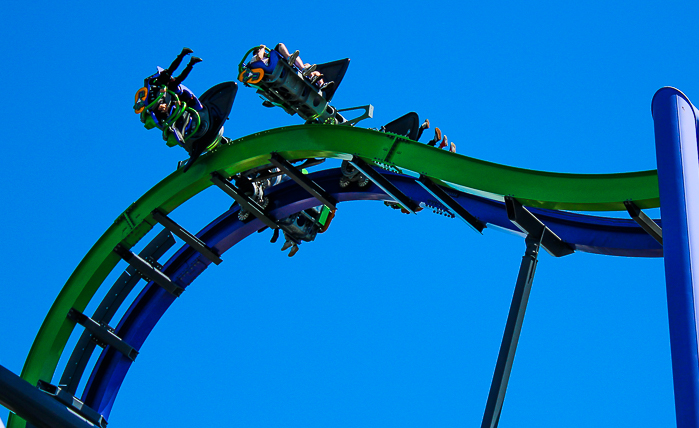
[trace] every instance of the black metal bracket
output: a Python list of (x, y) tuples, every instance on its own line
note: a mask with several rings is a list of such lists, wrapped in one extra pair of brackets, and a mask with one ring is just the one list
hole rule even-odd
[(300, 171), (280, 155), (275, 152), (271, 153), (270, 162), (285, 173), (293, 180), (312, 195), (318, 199), (322, 203), (332, 209), (336, 209), (337, 201), (314, 181), (308, 178)]
[(220, 264), (222, 261), (218, 254), (197, 237), (189, 232), (157, 209), (152, 212), (154, 219), (160, 223), (164, 227), (177, 236), (216, 265)]
[(541, 244), (545, 250), (555, 257), (560, 257), (574, 253), (573, 248), (567, 243), (562, 240), (519, 202), (514, 197), (506, 196), (505, 201), (508, 217), (520, 230), (530, 235), (537, 236), (541, 236)]
[(86, 405), (72, 394), (56, 386), (44, 381), (39, 380), (37, 386), (40, 390), (56, 399), (56, 400), (64, 405), (90, 422), (102, 428), (106, 428), (107, 422), (103, 416), (90, 407)]
[(113, 249), (117, 254), (130, 265), (136, 269), (139, 273), (143, 275), (145, 279), (150, 280), (157, 284), (175, 297), (179, 297), (185, 289), (172, 282), (170, 278), (139, 256), (124, 247), (120, 243)]
[(213, 172), (211, 175), (211, 181), (220, 188), (227, 194), (233, 198), (240, 206), (251, 213), (256, 217), (261, 220), (264, 224), (272, 229), (276, 229), (279, 227), (275, 220), (265, 214), (263, 208), (254, 200), (240, 191), (217, 172)]
[(483, 229), (487, 228), (485, 223), (484, 223), (474, 216), (459, 204), (431, 179), (426, 176), (421, 174), (417, 181), (424, 188), (440, 202), (447, 207), (457, 216), (478, 232), (482, 233)]
[(354, 155), (352, 160), (348, 161), (358, 170), (391, 197), (409, 211), (414, 214), (419, 205), (402, 192), (385, 177), (374, 169), (358, 156)]
[(663, 245), (662, 230), (660, 226), (643, 212), (634, 202), (629, 200), (623, 202), (629, 214), (635, 222), (641, 226), (646, 232), (662, 246)]
[(83, 326), (86, 330), (90, 332), (98, 345), (102, 347), (109, 345), (133, 361), (137, 358), (138, 351), (121, 339), (114, 333), (114, 329), (103, 323), (99, 323), (73, 308), (71, 308), (68, 314), (68, 318)]

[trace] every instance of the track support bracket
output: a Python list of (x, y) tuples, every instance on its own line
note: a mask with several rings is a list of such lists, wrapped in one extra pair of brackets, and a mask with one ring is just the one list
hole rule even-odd
[(352, 160), (348, 161), (358, 170), (391, 197), (409, 211), (414, 214), (419, 205), (402, 192), (385, 177), (374, 169), (358, 156), (354, 155)]
[(251, 213), (256, 217), (261, 220), (264, 224), (272, 229), (276, 229), (279, 227), (275, 220), (265, 214), (263, 208), (255, 201), (243, 193), (217, 172), (213, 172), (211, 175), (211, 181), (220, 188), (227, 194), (233, 198), (240, 206)]
[(86, 405), (72, 394), (57, 386), (51, 384), (42, 380), (38, 380), (37, 388), (55, 399), (59, 402), (97, 426), (102, 428), (106, 428), (107, 422), (103, 416), (90, 407)]
[(336, 210), (337, 200), (329, 194), (315, 182), (307, 177), (278, 153), (274, 152), (271, 153), (270, 162), (286, 174), (299, 185), (319, 200), (319, 201), (332, 210)]
[(519, 202), (514, 197), (506, 196), (505, 201), (508, 216), (509, 220), (521, 230), (529, 235), (537, 236), (541, 236), (541, 244), (545, 250), (555, 257), (560, 257), (574, 253), (573, 248), (567, 243), (562, 240)]
[(130, 265), (143, 275), (147, 280), (151, 280), (174, 296), (179, 297), (185, 289), (173, 283), (171, 279), (158, 269), (148, 262), (124, 247), (120, 243), (113, 249), (117, 254)]
[(222, 261), (218, 254), (197, 237), (189, 232), (160, 211), (157, 209), (152, 212), (154, 219), (160, 223), (164, 227), (184, 241), (194, 249), (216, 265), (219, 265)]
[(638, 224), (654, 239), (662, 246), (663, 245), (662, 228), (649, 217), (632, 201), (628, 200), (623, 202), (631, 218)]
[(108, 345), (112, 347), (133, 361), (135, 360), (139, 352), (132, 347), (114, 333), (114, 329), (103, 323), (99, 323), (72, 307), (68, 314), (68, 318), (83, 326), (92, 336), (93, 340), (100, 346), (104, 348)]
[(474, 216), (459, 204), (429, 177), (421, 174), (417, 181), (421, 186), (436, 198), (441, 203), (450, 209), (452, 212), (475, 230), (480, 233), (486, 228), (487, 225)]

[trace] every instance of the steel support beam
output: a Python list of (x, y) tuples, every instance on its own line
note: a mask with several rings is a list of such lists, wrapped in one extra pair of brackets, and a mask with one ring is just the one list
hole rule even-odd
[(256, 217), (261, 220), (264, 224), (272, 229), (276, 229), (279, 227), (275, 220), (265, 214), (263, 208), (255, 201), (241, 192), (227, 180), (221, 176), (218, 172), (213, 172), (211, 175), (211, 181), (224, 191), (224, 192), (230, 196), (243, 208), (251, 213)]
[(498, 424), (511, 371), (531, 288), (536, 267), (538, 262), (537, 258), (540, 245), (540, 240), (529, 235), (525, 238), (526, 248), (521, 264), (513, 297), (492, 381), (481, 427), (486, 428), (496, 428)]
[(164, 227), (184, 241), (190, 246), (216, 265), (219, 265), (222, 261), (218, 254), (197, 237), (189, 232), (157, 209), (152, 212), (154, 219), (160, 223)]
[(572, 248), (555, 234), (517, 201), (513, 198), (506, 197), (506, 206), (509, 219), (523, 231), (527, 233), (525, 240), (526, 248), (522, 259), (502, 341), (497, 360), (482, 422), (481, 428), (497, 428), (502, 409), (506, 391), (524, 318), (538, 260), (539, 248), (548, 245), (547, 251), (557, 257), (573, 253)]
[(409, 211), (414, 214), (419, 205), (402, 192), (396, 187), (385, 177), (374, 169), (358, 156), (354, 155), (352, 160), (350, 162), (353, 166), (391, 197)]
[(106, 325), (97, 322), (73, 308), (72, 307), (68, 314), (68, 318), (83, 326), (88, 331), (92, 334), (92, 336), (100, 346), (105, 347), (108, 345), (112, 347), (133, 361), (134, 361), (138, 354), (138, 351), (128, 344), (115, 334), (113, 330)]
[(280, 155), (277, 153), (272, 153), (270, 159), (271, 163), (282, 171), (303, 188), (325, 205), (334, 210), (337, 203), (336, 199), (329, 194), (316, 183), (312, 180), (308, 178), (300, 171)]
[(0, 404), (8, 409), (24, 420), (38, 428), (93, 428), (96, 426), (83, 417), (68, 409), (67, 407), (2, 366), (0, 366)]
[(140, 257), (124, 247), (119, 243), (113, 250), (128, 263), (148, 279), (154, 282), (174, 296), (178, 297), (183, 293), (184, 289), (174, 283), (162, 272)]
[(638, 224), (654, 239), (661, 245), (663, 245), (662, 230), (660, 226), (659, 226), (649, 217), (632, 201), (624, 201), (624, 204), (631, 218)]
[(426, 176), (421, 174), (417, 181), (426, 190), (431, 194), (441, 203), (450, 209), (454, 214), (460, 218), (475, 230), (481, 234), (486, 225), (459, 204), (431, 179)]

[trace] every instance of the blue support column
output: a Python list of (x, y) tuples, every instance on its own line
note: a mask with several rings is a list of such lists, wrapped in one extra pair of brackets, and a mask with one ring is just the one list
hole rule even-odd
[(684, 94), (673, 88), (662, 88), (655, 94), (652, 104), (652, 111), (655, 127), (656, 150), (663, 230), (663, 243), (675, 400), (677, 427), (699, 427), (699, 355), (697, 335), (699, 329), (697, 325), (697, 298), (699, 291), (699, 165), (697, 134), (697, 111)]

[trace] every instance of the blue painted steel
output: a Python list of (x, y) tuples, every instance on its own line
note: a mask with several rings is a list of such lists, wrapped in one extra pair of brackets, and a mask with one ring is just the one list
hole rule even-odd
[[(559, 236), (579, 251), (637, 257), (662, 257), (662, 247), (632, 220), (605, 218), (541, 209), (529, 209)], [(134, 301), (116, 328), (116, 334), (138, 350), (175, 298), (156, 285), (149, 283)], [(101, 354), (83, 393), (82, 401), (107, 417), (110, 412), (118, 391), (132, 362), (108, 347)], [(204, 228), (197, 236), (222, 256), (229, 248), (264, 226), (257, 218), (245, 224), (237, 220), (237, 205)], [(290, 180), (268, 190), (272, 217), (281, 218), (317, 205), (318, 201), (294, 182)], [(504, 204), (453, 190), (448, 193), (466, 209), (490, 226), (521, 233), (508, 219)], [(178, 285), (185, 288), (210, 265), (209, 261), (186, 244), (164, 266), (163, 271)], [(309, 177), (340, 202), (355, 200), (384, 200), (388, 198), (376, 185), (367, 186), (365, 191), (341, 189), (338, 184), (343, 174), (337, 169), (312, 173)], [(382, 171), (400, 190), (414, 200), (434, 204), (433, 196), (426, 191), (411, 177)]]
[(656, 152), (662, 216), (664, 220), (663, 234), (666, 281), (676, 413), (678, 427), (699, 427), (699, 357), (697, 345), (697, 294), (699, 262), (699, 170), (697, 139), (697, 112), (685, 95), (673, 88), (663, 88), (656, 93), (652, 102), (652, 111), (655, 124)]

